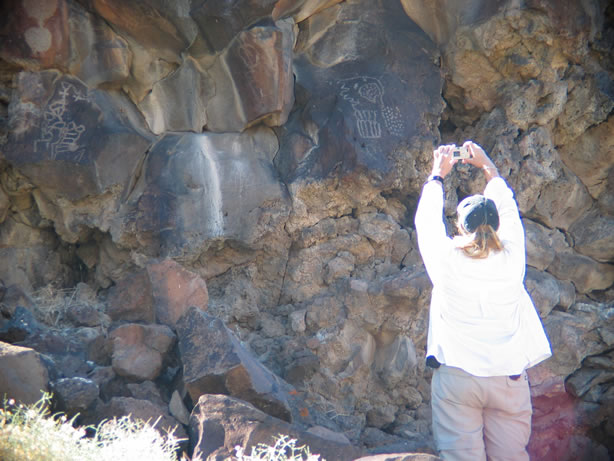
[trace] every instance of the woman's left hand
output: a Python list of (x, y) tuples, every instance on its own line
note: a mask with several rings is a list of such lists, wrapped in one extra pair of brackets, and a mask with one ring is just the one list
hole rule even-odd
[(454, 158), (452, 153), (456, 146), (452, 144), (453, 145), (442, 145), (433, 151), (433, 164), (432, 175), (444, 177), (450, 172), (455, 164), (459, 160)]

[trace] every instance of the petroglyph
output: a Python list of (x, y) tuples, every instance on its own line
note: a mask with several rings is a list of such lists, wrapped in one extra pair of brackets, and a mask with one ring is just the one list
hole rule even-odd
[(398, 136), (402, 136), (405, 128), (404, 122), (402, 118), (400, 109), (396, 106), (392, 107), (386, 105), (382, 110), (382, 115), (384, 119), (385, 124), (389, 132), (394, 135)]
[(47, 152), (51, 160), (55, 160), (61, 155), (63, 160), (71, 160), (77, 162), (81, 162), (85, 152), (85, 148), (79, 145), (79, 140), (81, 136), (85, 131), (85, 126), (68, 119), (67, 106), (70, 101), (88, 101), (87, 97), (73, 85), (67, 82), (62, 82), (60, 90), (55, 98), (51, 100), (44, 113), (44, 118), (41, 133), (41, 138), (35, 141), (35, 152)]
[(339, 81), (340, 89), (340, 96), (352, 106), (359, 136), (366, 139), (377, 139), (382, 137), (382, 122), (390, 134), (397, 136), (402, 136), (405, 127), (399, 107), (390, 107), (384, 103), (385, 89), (379, 78), (363, 76)]

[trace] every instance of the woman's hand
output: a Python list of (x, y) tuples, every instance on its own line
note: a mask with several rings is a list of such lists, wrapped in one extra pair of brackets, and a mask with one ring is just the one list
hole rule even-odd
[(461, 163), (470, 164), (482, 170), (485, 174), (488, 181), (493, 178), (499, 176), (499, 174), (495, 165), (482, 148), (477, 144), (471, 141), (466, 141), (462, 146), (469, 151), (471, 157), (467, 159), (463, 159)]
[(457, 163), (458, 159), (454, 159), (452, 153), (456, 146), (454, 145), (442, 145), (433, 151), (433, 164), (432, 175), (444, 177), (451, 171), (455, 163)]

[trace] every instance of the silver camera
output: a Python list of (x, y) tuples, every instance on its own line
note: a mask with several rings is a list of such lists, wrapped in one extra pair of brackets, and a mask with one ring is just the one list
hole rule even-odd
[(453, 158), (458, 159), (466, 159), (471, 158), (471, 155), (468, 150), (464, 147), (455, 147), (453, 151), (452, 152)]

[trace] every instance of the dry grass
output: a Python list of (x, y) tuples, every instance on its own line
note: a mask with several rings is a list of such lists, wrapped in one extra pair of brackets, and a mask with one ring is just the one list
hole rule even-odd
[(32, 313), (38, 321), (48, 326), (57, 328), (70, 327), (70, 323), (67, 318), (68, 311), (78, 305), (89, 304), (102, 312), (104, 306), (94, 298), (81, 295), (79, 287), (67, 288), (59, 288), (49, 285), (38, 290), (31, 295), (34, 305)]
[(89, 428), (87, 437), (85, 427), (73, 427), (74, 419), (68, 420), (60, 415), (51, 415), (49, 411), (50, 395), (45, 395), (42, 400), (33, 405), (15, 405), (14, 402), (6, 401), (0, 411), (0, 459), (4, 461), (115, 461), (126, 459), (145, 459), (149, 461), (177, 461), (177, 451), (180, 441), (171, 434), (162, 437), (152, 424), (138, 420), (133, 420), (126, 417), (102, 422), (97, 428)]
[(238, 461), (326, 461), (317, 454), (312, 454), (307, 446), (296, 446), (297, 440), (284, 435), (280, 435), (275, 444), (271, 446), (263, 444), (259, 444), (252, 448), (250, 456), (243, 453), (243, 448), (239, 446), (235, 447), (235, 453)]

